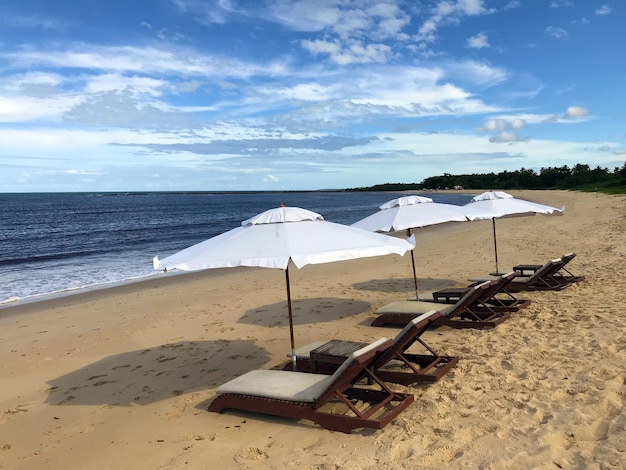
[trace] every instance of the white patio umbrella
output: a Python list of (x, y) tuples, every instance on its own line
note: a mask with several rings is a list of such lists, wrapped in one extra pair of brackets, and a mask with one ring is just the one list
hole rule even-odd
[(534, 216), (536, 213), (550, 215), (562, 215), (565, 209), (564, 206), (559, 209), (554, 207), (548, 206), (517, 198), (503, 191), (488, 191), (474, 197), (471, 202), (467, 203), (464, 207), (472, 210), (486, 212), (488, 216), (477, 216), (476, 219), (492, 218), (496, 273), (499, 273), (498, 266), (497, 240), (496, 233), (496, 225), (495, 220), (498, 218), (528, 216)]
[(242, 222), (241, 226), (187, 248), (162, 260), (154, 257), (154, 270), (176, 270), (193, 271), (216, 268), (243, 266), (275, 268), (285, 270), (289, 324), (292, 356), (295, 365), (295, 348), (289, 275), (289, 265), (291, 261), (298, 269), (309, 264), (318, 264), (344, 260), (392, 254), (402, 255), (414, 247), (414, 239), (405, 240), (371, 232), (362, 229), (325, 221), (321, 215), (311, 211), (295, 207), (281, 207), (269, 210)]
[[(379, 232), (397, 232), (406, 231), (409, 237), (413, 229), (431, 225), (455, 221), (460, 222), (471, 220), (478, 216), (485, 216), (479, 211), (468, 210), (463, 206), (440, 203), (436, 203), (430, 198), (414, 195), (410, 195), (391, 200), (379, 206), (380, 210), (356, 222), (351, 226)], [(418, 284), (413, 250), (411, 256), (416, 298), (418, 301)]]

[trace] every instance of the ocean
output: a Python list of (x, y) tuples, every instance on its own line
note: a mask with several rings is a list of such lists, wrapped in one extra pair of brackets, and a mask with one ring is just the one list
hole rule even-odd
[[(51, 193), (0, 194), (0, 308), (18, 303), (73, 293), (90, 288), (100, 288), (157, 275), (152, 266), (152, 257), (164, 258), (182, 249), (236, 227), (245, 219), (280, 205), (301, 207), (322, 214), (326, 220), (349, 225), (377, 211), (379, 205), (402, 194), (389, 192), (346, 192), (321, 191), (315, 192), (211, 193)], [(461, 205), (469, 202), (472, 196), (467, 194), (429, 193), (424, 195), (438, 202)]]

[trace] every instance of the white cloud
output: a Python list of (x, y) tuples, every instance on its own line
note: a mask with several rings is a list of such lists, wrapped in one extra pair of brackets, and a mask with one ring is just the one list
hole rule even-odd
[(484, 122), (482, 126), (478, 129), (479, 131), (492, 132), (496, 131), (501, 132), (507, 129), (518, 130), (522, 128), (526, 125), (526, 121), (521, 118), (518, 117), (514, 118), (498, 118), (490, 119)]
[[(587, 117), (591, 114), (588, 108), (577, 106), (569, 106), (565, 113), (553, 114), (522, 114), (505, 116), (505, 115), (486, 120), (481, 127), (476, 130), (483, 132), (503, 132), (508, 130), (517, 131), (529, 125), (534, 125), (552, 123), (559, 123), (580, 121)], [(512, 138), (512, 134), (501, 135), (494, 140), (500, 142), (507, 138)]]
[(558, 39), (568, 38), (568, 34), (567, 31), (560, 27), (554, 26), (550, 26), (545, 29), (545, 33), (549, 35)]
[(584, 17), (582, 17), (582, 18), (578, 20), (574, 20), (570, 21), (571, 24), (576, 25), (583, 25), (590, 24), (590, 21), (588, 20)]
[(574, 3), (569, 0), (554, 0), (550, 2), (550, 8), (573, 7)]
[(341, 50), (341, 46), (338, 41), (318, 40), (303, 40), (301, 43), (303, 47), (313, 54), (313, 55), (326, 54), (333, 56), (338, 54)]
[(445, 74), (456, 83), (468, 83), (472, 85), (483, 86), (492, 86), (500, 84), (504, 82), (510, 78), (509, 73), (504, 69), (500, 67), (496, 67), (484, 61), (465, 60), (463, 61), (451, 61), (443, 63), (441, 67), (445, 69)]
[(410, 17), (393, 2), (376, 2), (372, 0), (364, 0), (357, 5), (331, 0), (324, 2), (294, 2), (290, 0), (275, 0), (269, 4), (269, 19), (293, 30), (302, 32), (323, 33), (324, 38), (309, 38), (301, 40), (301, 46), (315, 56), (328, 55), (333, 62), (339, 65), (345, 65), (363, 63), (383, 63), (388, 61), (391, 56), (393, 47), (410, 37), (401, 31), (410, 23)]
[(496, 9), (489, 9), (485, 7), (483, 0), (460, 0), (452, 1), (444, 0), (438, 2), (431, 10), (431, 16), (421, 25), (415, 38), (416, 41), (422, 43), (433, 43), (437, 38), (437, 33), (440, 27), (446, 25), (459, 23), (462, 18), (466, 16), (476, 16), (494, 13)]
[(470, 48), (479, 49), (491, 47), (490, 46), (487, 35), (483, 32), (482, 32), (468, 38), (466, 42), (466, 48)]
[(275, 176), (270, 174), (266, 174), (263, 179), (264, 183), (265, 182), (275, 183), (280, 181), (280, 179)]
[(490, 132), (495, 131), (500, 131), (504, 130), (507, 126), (507, 122), (503, 119), (491, 119), (486, 121), (485, 121), (479, 130), (484, 131)]
[(11, 97), (4, 97), (0, 96), (0, 122), (8, 123), (29, 122), (44, 120), (58, 120), (63, 113), (68, 111), (74, 106), (79, 103), (81, 98), (77, 96), (57, 96), (44, 99), (25, 96)]
[(273, 0), (268, 2), (267, 7), (261, 14), (266, 15), (268, 19), (295, 31), (306, 32), (323, 32), (339, 38), (345, 40), (370, 36), (376, 40), (395, 38), (410, 21), (410, 17), (394, 2), (390, 1), (362, 0), (358, 2), (347, 2), (340, 0), (329, 0), (314, 2), (287, 0)]
[(391, 53), (391, 47), (384, 44), (363, 44), (357, 41), (352, 41), (342, 45), (319, 40), (313, 41), (304, 40), (302, 43), (303, 47), (316, 55), (323, 54), (328, 54), (333, 62), (340, 65), (371, 63), (383, 63), (387, 62)]
[(496, 135), (490, 138), (489, 141), (493, 143), (510, 143), (524, 141), (526, 140), (519, 137), (519, 136), (513, 133), (505, 131), (503, 131)]
[(145, 93), (152, 96), (160, 96), (164, 93), (164, 88), (168, 86), (168, 82), (161, 79), (156, 79), (149, 77), (133, 75), (134, 76), (128, 76), (118, 73), (106, 73), (87, 78), (84, 90), (85, 93), (94, 93), (126, 89), (131, 89), (137, 93)]
[(54, 67), (58, 69), (82, 69), (89, 72), (104, 71), (121, 73), (172, 74), (179, 76), (201, 76), (206, 77), (225, 76), (245, 78), (258, 74), (271, 75), (285, 73), (286, 65), (281, 61), (275, 61), (268, 64), (256, 64), (220, 56), (203, 54), (187, 49), (161, 49), (154, 47), (116, 46), (94, 46), (83, 44), (69, 44), (57, 49), (24, 50), (17, 52), (0, 52), (0, 57), (9, 61), (11, 68)]
[(612, 11), (612, 10), (609, 6), (604, 4), (595, 10), (595, 14), (602, 16), (610, 14)]
[(588, 116), (590, 113), (589, 109), (583, 107), (577, 106), (569, 106), (563, 116), (564, 119), (579, 119)]
[[(585, 106), (555, 107), (556, 92), (538, 97), (544, 85), (534, 76), (550, 77), (530, 63), (499, 53), (497, 67), (484, 60), (457, 60), (470, 55), (462, 47), (477, 49), (491, 47), (498, 30), (516, 22), (514, 12), (506, 12), (488, 28), (468, 24), (469, 30), (449, 31), (464, 21), (479, 22), (479, 16), (523, 6), (521, 1), (445, 0), (417, 2), (390, 0), (267, 0), (263, 3), (220, 0), (169, 0), (182, 10), (174, 23), (159, 15), (145, 15), (146, 20), (107, 38), (109, 46), (60, 41), (61, 36), (35, 38), (16, 34), (0, 51), (3, 73), (0, 79), (0, 187), (26, 177), (56, 191), (45, 175), (67, 178), (93, 178), (93, 189), (116, 180), (119, 188), (165, 187), (174, 180), (197, 187), (266, 188), (286, 184), (293, 188), (343, 187), (351, 180), (360, 184), (380, 183), (380, 178), (416, 180), (439, 173), (443, 160), (448, 171), (458, 173), (482, 167), (490, 172), (524, 166), (598, 161), (624, 145), (589, 137), (588, 149), (577, 142), (596, 131), (597, 125), (585, 130), (581, 123), (594, 118)], [(586, 81), (577, 78), (576, 95), (571, 94), (571, 103), (589, 102), (610, 127), (610, 111), (603, 110), (603, 103), (585, 90)], [(446, 50), (431, 50), (432, 42), (450, 32)], [(554, 25), (545, 32), (559, 38), (567, 37), (566, 31)], [(538, 129), (533, 141), (523, 135), (526, 128)], [(217, 28), (224, 34), (222, 42), (211, 43)], [(546, 60), (540, 49), (532, 52), (539, 62)], [(546, 90), (568, 85), (545, 82)], [(568, 7), (568, 1), (554, 1), (554, 7)], [(44, 28), (31, 18), (30, 24), (41, 32)], [(190, 19), (202, 22), (184, 29)], [(21, 176), (9, 169), (22, 168)]]

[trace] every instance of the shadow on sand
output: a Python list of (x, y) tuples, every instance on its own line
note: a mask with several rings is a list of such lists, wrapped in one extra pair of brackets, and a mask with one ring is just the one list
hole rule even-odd
[[(354, 284), (355, 289), (383, 292), (414, 293), (414, 282), (413, 278), (395, 278), (391, 279), (376, 279)], [(458, 282), (450, 279), (422, 278), (418, 278), (418, 291), (432, 291), (454, 286), (458, 286)]]
[[(371, 305), (367, 302), (360, 300), (345, 299), (329, 297), (301, 299), (292, 300), (293, 321), (294, 325), (301, 325), (336, 321), (336, 320), (369, 311)], [(249, 310), (239, 319), (237, 323), (252, 324), (267, 327), (288, 326), (288, 312), (286, 300)]]
[(215, 341), (185, 341), (165, 344), (145, 349), (127, 352), (110, 356), (48, 382), (50, 386), (46, 403), (53, 405), (107, 405), (128, 406), (132, 404), (144, 405), (194, 391), (206, 389), (221, 384), (214, 381), (220, 377), (212, 372), (219, 370), (227, 371), (234, 368), (241, 370), (241, 364), (245, 362), (246, 371), (262, 367), (270, 357), (251, 340), (217, 340)]

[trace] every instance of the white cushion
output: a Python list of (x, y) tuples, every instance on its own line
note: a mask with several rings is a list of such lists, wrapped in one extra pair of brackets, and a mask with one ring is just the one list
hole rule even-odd
[(382, 338), (354, 352), (332, 376), (279, 370), (253, 370), (226, 383), (216, 389), (217, 394), (229, 393), (301, 402), (315, 402), (328, 388), (356, 358), (374, 349), (388, 339)]
[(439, 310), (430, 310), (429, 312), (425, 313), (414, 318), (409, 322), (406, 325), (396, 336), (394, 339), (394, 342), (398, 341), (404, 335), (408, 332), (410, 328), (431, 316), (439, 312)]
[(394, 301), (376, 310), (377, 314), (393, 313), (422, 315), (431, 312), (435, 307), (443, 315), (445, 315), (451, 311), (456, 307), (456, 304), (444, 304), (432, 301)]
[(301, 402), (315, 402), (333, 381), (333, 376), (278, 370), (253, 370), (222, 385), (215, 390), (217, 394), (230, 393)]

